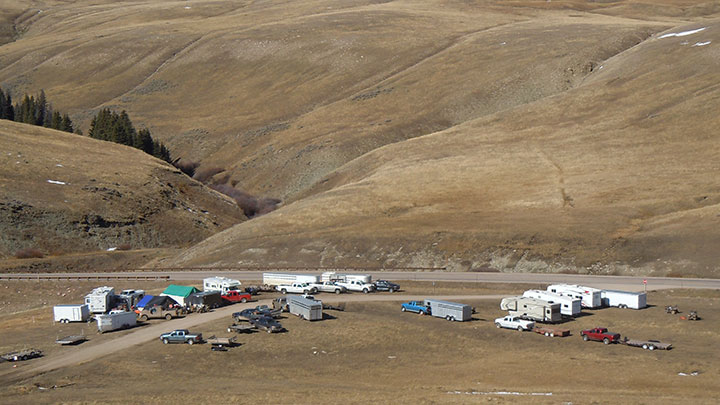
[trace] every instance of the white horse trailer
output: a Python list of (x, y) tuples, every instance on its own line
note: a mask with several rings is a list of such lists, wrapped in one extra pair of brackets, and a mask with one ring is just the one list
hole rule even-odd
[(322, 313), (323, 306), (322, 302), (300, 296), (288, 296), (287, 300), (289, 312), (302, 318), (303, 319), (312, 321), (317, 320), (323, 320), (323, 311)]
[(470, 305), (430, 299), (426, 299), (424, 302), (426, 306), (430, 306), (430, 313), (432, 316), (444, 318), (450, 321), (458, 321), (462, 322), (471, 320), (472, 308)]
[(574, 317), (580, 314), (582, 308), (580, 299), (575, 298), (558, 294), (543, 290), (528, 290), (523, 293), (524, 297), (534, 298), (552, 303), (556, 303), (560, 304), (560, 311), (562, 315)]
[(581, 305), (587, 308), (597, 308), (602, 307), (601, 290), (595, 288), (577, 285), (561, 284), (547, 286), (547, 291), (558, 294), (575, 298), (582, 300)]
[(321, 282), (330, 281), (338, 281), (342, 282), (357, 281), (362, 281), (363, 283), (370, 284), (372, 279), (372, 275), (352, 274), (341, 274), (334, 272), (324, 272), (321, 276)]
[(86, 304), (79, 305), (73, 304), (67, 305), (56, 305), (53, 309), (55, 322), (67, 323), (72, 322), (84, 322), (88, 320), (90, 316), (89, 306)]
[(528, 297), (521, 296), (509, 297), (502, 299), (500, 309), (508, 311), (509, 315), (526, 319), (529, 319), (540, 322), (557, 322), (561, 320), (560, 304), (556, 303), (550, 303), (546, 301)]
[(299, 283), (319, 283), (319, 276), (315, 275), (302, 274), (286, 273), (263, 273), (263, 284), (271, 285), (278, 286), (276, 285)]
[(637, 309), (645, 308), (647, 305), (647, 295), (643, 292), (632, 292), (616, 290), (603, 290), (601, 293), (603, 306)]

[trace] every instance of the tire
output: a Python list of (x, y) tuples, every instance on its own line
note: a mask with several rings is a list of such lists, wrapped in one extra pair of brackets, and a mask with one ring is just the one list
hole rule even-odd
[(394, 291), (394, 289), (390, 288), (389, 291), (391, 293), (395, 292)]
[(610, 344), (610, 341), (607, 337), (603, 339), (603, 343), (606, 345)]
[(457, 321), (456, 320), (455, 317), (451, 316), (449, 320), (453, 322)]
[(170, 320), (172, 319), (172, 315), (170, 314), (166, 314), (165, 317), (165, 319), (169, 321)]
[(500, 323), (495, 323), (495, 324), (497, 328), (501, 328), (501, 327)]
[(337, 289), (333, 292), (335, 292), (335, 294), (341, 294), (341, 290), (339, 289)]
[(554, 337), (554, 333), (552, 331), (550, 334), (550, 337)]
[(303, 290), (303, 294), (305, 295), (309, 295), (310, 293), (310, 291), (308, 290)]
[(523, 328), (522, 326), (518, 326), (517, 329), (519, 332), (523, 332)]
[(247, 298), (242, 298), (241, 301), (241, 303), (246, 303), (247, 302)]
[(406, 308), (405, 307), (401, 307), (401, 311), (404, 312), (406, 312)]
[(191, 339), (186, 342), (190, 345), (192, 345), (196, 342), (192, 339)]
[(369, 290), (366, 288), (364, 288), (363, 291), (363, 293), (367, 294), (368, 292), (369, 294)]
[(651, 351), (655, 350), (655, 346), (653, 345), (649, 345), (648, 349)]
[(265, 330), (268, 332), (266, 333), (270, 333), (268, 334), (272, 333), (272, 330), (270, 329)]
[(447, 321), (451, 321), (451, 317), (448, 315), (447, 314), (445, 318)]
[(643, 344), (642, 347), (642, 348), (646, 350), (648, 349), (648, 345), (647, 344)]
[(140, 316), (140, 321), (146, 322), (148, 319), (147, 315), (144, 315), (144, 314)]
[(418, 311), (418, 314), (422, 316), (423, 315), (425, 315), (424, 311)]
[(550, 337), (550, 333), (549, 332), (545, 332), (544, 334), (546, 337)]
[(287, 294), (287, 290), (285, 289), (281, 289), (281, 294)]
[(584, 341), (588, 341), (589, 339), (587, 335), (584, 335), (582, 336)]
[(164, 345), (165, 344), (167, 345), (169, 342), (170, 341), (166, 338), (165, 337), (162, 341)]

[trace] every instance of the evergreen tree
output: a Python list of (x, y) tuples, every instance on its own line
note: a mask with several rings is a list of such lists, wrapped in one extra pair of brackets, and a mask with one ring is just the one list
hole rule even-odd
[(40, 126), (44, 126), (47, 109), (47, 105), (46, 96), (43, 89), (38, 96), (34, 106), (34, 116), (35, 120), (34, 124)]
[(62, 125), (62, 118), (61, 114), (57, 111), (54, 111), (52, 115), (51, 124), (50, 123), (50, 128), (58, 130), (60, 130), (60, 129)]
[(64, 114), (62, 119), (61, 126), (59, 129), (66, 132), (72, 133), (74, 130), (72, 122), (68, 114)]

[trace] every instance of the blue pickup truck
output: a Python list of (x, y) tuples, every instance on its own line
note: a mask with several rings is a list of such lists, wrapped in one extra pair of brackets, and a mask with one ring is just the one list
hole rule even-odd
[(430, 307), (421, 301), (410, 301), (401, 305), (401, 310), (404, 312), (408, 311), (417, 313), (421, 315), (427, 315), (431, 314)]
[(202, 333), (194, 334), (185, 329), (179, 329), (171, 332), (162, 334), (160, 337), (161, 341), (165, 344), (172, 343), (186, 343), (191, 345), (197, 343), (203, 343)]

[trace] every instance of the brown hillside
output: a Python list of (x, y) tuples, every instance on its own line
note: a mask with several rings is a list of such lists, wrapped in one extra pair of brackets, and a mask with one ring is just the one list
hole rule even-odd
[(44, 128), (0, 120), (0, 188), (3, 192), (0, 196), (0, 257), (7, 257), (24, 248), (35, 248), (46, 254), (104, 250), (126, 244), (133, 249), (191, 244), (241, 221), (244, 217), (234, 202), (190, 179), (171, 166), (136, 149)]

